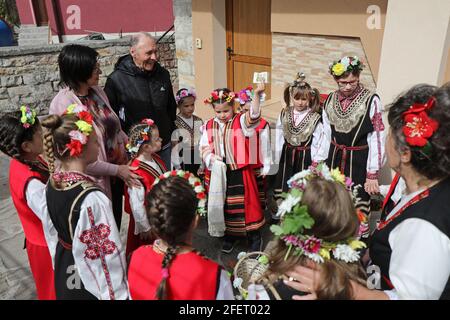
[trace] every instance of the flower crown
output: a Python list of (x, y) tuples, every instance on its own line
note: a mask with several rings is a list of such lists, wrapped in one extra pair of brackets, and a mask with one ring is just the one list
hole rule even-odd
[(217, 103), (221, 104), (225, 102), (229, 103), (235, 99), (236, 97), (236, 93), (232, 92), (232, 91), (228, 93), (222, 90), (218, 91), (217, 90), (211, 92), (211, 96), (203, 101), (206, 104), (212, 104)]
[(429, 117), (427, 113), (435, 104), (435, 98), (431, 97), (425, 104), (416, 103), (409, 107), (402, 115), (404, 121), (403, 132), (405, 136), (405, 140), (410, 147), (416, 147), (421, 149), (426, 154), (430, 154), (432, 146), (428, 140), (436, 132), (439, 127), (439, 123), (435, 120)]
[(194, 90), (190, 88), (188, 89), (184, 88), (179, 90), (175, 97), (176, 103), (179, 104), (181, 100), (185, 98), (190, 96), (194, 98), (195, 101), (196, 97), (196, 94)]
[(67, 107), (63, 115), (75, 115), (79, 120), (75, 122), (76, 127), (77, 125), (77, 130), (73, 130), (68, 133), (71, 139), (67, 145), (66, 143), (66, 148), (63, 152), (63, 154), (66, 150), (70, 150), (70, 155), (75, 157), (80, 155), (82, 152), (82, 148), (87, 142), (89, 136), (93, 129), (93, 119), (92, 115), (88, 111), (87, 107), (83, 105), (72, 104)]
[(166, 179), (170, 177), (180, 177), (187, 180), (193, 189), (196, 194), (198, 201), (197, 213), (201, 216), (206, 216), (206, 196), (205, 189), (202, 184), (199, 178), (194, 175), (194, 174), (187, 171), (179, 170), (171, 170), (173, 171), (168, 171), (161, 175), (154, 182), (153, 186), (160, 182), (162, 180)]
[(240, 90), (237, 96), (238, 102), (239, 100), (240, 105), (243, 105), (249, 102), (251, 102), (254, 98), (254, 94), (253, 87), (251, 86), (249, 86), (244, 89)]
[(147, 125), (143, 130), (139, 132), (139, 137), (140, 138), (135, 141), (131, 141), (125, 146), (129, 154), (133, 157), (138, 153), (140, 148), (143, 143), (150, 140), (151, 130), (151, 129), (155, 124), (153, 120), (148, 118), (142, 120), (141, 123)]
[(286, 260), (293, 249), (295, 255), (304, 255), (317, 263), (321, 263), (332, 258), (350, 263), (355, 262), (359, 260), (359, 253), (357, 250), (367, 246), (356, 238), (350, 238), (343, 241), (335, 242), (325, 241), (314, 236), (304, 234), (305, 230), (311, 229), (315, 222), (313, 218), (308, 214), (307, 206), (301, 204), (302, 197), (305, 189), (309, 181), (313, 178), (318, 177), (344, 185), (350, 191), (353, 185), (351, 179), (341, 174), (338, 168), (331, 170), (324, 164), (320, 164), (316, 167), (311, 167), (307, 170), (298, 173), (288, 180), (288, 185), (291, 189), (288, 194), (284, 194), (285, 199), (280, 205), (278, 209), (277, 215), (283, 218), (280, 225), (272, 225), (270, 230), (279, 238), (285, 242), (288, 248), (285, 258)]
[(26, 129), (33, 125), (34, 125), (36, 116), (36, 111), (33, 109), (27, 106), (22, 106), (21, 105), (20, 110), (22, 114), (20, 120), (20, 121), (25, 129), (26, 127)]
[(357, 56), (345, 56), (338, 61), (334, 61), (334, 62), (329, 64), (329, 70), (332, 75), (338, 77), (344, 74), (345, 72), (350, 71), (357, 70), (362, 71), (364, 67), (363, 63), (361, 62)]

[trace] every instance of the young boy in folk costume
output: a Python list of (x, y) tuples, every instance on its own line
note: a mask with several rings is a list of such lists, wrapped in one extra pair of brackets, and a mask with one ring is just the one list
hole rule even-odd
[[(274, 192), (274, 199), (277, 203), (281, 201), (281, 194), (288, 191), (287, 181), (296, 173), (307, 169), (312, 164), (325, 160), (327, 156), (326, 152), (321, 152), (320, 146), (324, 138), (323, 127), (321, 122), (320, 107), (320, 95), (318, 90), (310, 86), (305, 80), (305, 74), (299, 73), (296, 80), (284, 89), (284, 98), (286, 106), (282, 111), (277, 121), (276, 130), (276, 136), (277, 150), (275, 159), (279, 160), (279, 168), (275, 179)], [(272, 217), (276, 222), (278, 220), (275, 215), (277, 206), (273, 206)]]
[(147, 197), (147, 208), (149, 221), (152, 229), (158, 238), (153, 245), (146, 245), (141, 247), (133, 253), (129, 268), (128, 276), (131, 298), (135, 300), (228, 300), (234, 298), (231, 282), (226, 272), (216, 263), (204, 257), (193, 248), (192, 243), (194, 231), (198, 224), (200, 215), (206, 215), (206, 194), (200, 180), (191, 173), (180, 170), (173, 170), (162, 175), (155, 183)]
[[(378, 173), (384, 162), (384, 127), (382, 119), (382, 113), (383, 109), (378, 95), (363, 87), (360, 83), (360, 74), (364, 66), (356, 56), (351, 57), (347, 56), (330, 65), (330, 72), (338, 85), (339, 89), (329, 95), (324, 105), (323, 120), (325, 134), (329, 142), (321, 146), (329, 150), (327, 164), (332, 168), (338, 167), (342, 173), (351, 178), (355, 185), (360, 185), (359, 194), (361, 205), (358, 209), (365, 214), (369, 215), (370, 205), (370, 195), (379, 193), (378, 178)], [(368, 229), (365, 236), (368, 236)]]
[[(51, 176), (46, 191), (48, 213), (53, 227), (57, 233), (57, 240), (50, 245), (54, 259), (54, 266), (56, 298), (60, 300), (85, 300), (98, 299), (105, 300), (128, 299), (128, 291), (125, 258), (118, 229), (114, 219), (111, 201), (86, 173), (87, 166), (97, 160), (99, 150), (99, 146), (96, 133), (93, 128), (93, 118), (85, 106), (77, 105), (72, 105), (62, 116), (52, 115), (42, 121), (42, 125), (47, 129), (44, 135), (44, 148), (49, 165)], [(57, 172), (54, 171), (54, 161), (57, 157), (61, 165)]]
[(147, 217), (145, 206), (145, 195), (150, 191), (154, 181), (167, 170), (163, 161), (157, 154), (161, 147), (161, 140), (158, 129), (152, 119), (144, 119), (142, 122), (131, 127), (129, 134), (129, 142), (126, 147), (132, 158), (130, 166), (135, 168), (134, 173), (141, 177), (142, 187), (138, 188), (134, 187), (126, 187), (125, 192), (125, 211), (130, 214), (126, 253), (126, 257), (129, 258), (133, 251), (142, 245), (151, 243), (154, 240), (150, 231), (150, 226)]
[[(231, 252), (238, 237), (247, 237), (251, 251), (261, 250), (262, 242), (260, 231), (265, 222), (258, 195), (258, 188), (253, 169), (254, 164), (250, 164), (250, 151), (249, 137), (255, 135), (255, 128), (259, 127), (260, 113), (259, 99), (253, 99), (250, 110), (245, 113), (234, 113), (234, 107), (236, 95), (226, 88), (213, 91), (211, 97), (204, 101), (213, 107), (216, 116), (209, 120), (204, 127), (200, 143), (202, 157), (208, 170), (212, 170), (209, 185), (208, 222), (213, 220), (220, 221), (225, 228), (225, 236), (222, 251), (226, 253)], [(220, 191), (226, 193), (220, 199), (225, 199), (223, 204), (216, 204), (217, 211), (211, 212), (212, 203), (211, 196), (212, 194), (215, 198)], [(262, 94), (265, 86), (261, 83), (255, 91), (256, 96)], [(217, 235), (222, 235), (223, 230), (218, 230)], [(212, 229), (210, 223), (209, 228), (210, 235)]]
[(42, 131), (39, 121), (34, 110), (23, 105), (19, 111), (3, 114), (0, 120), (0, 150), (12, 159), (10, 163), (9, 183), (11, 196), (21, 222), (25, 235), (25, 245), (31, 270), (35, 282), (38, 300), (55, 300), (55, 295), (52, 261), (43, 228), (43, 224), (47, 218), (46, 211), (45, 188), (49, 175), (47, 164), (39, 155), (43, 153)]
[[(271, 136), (270, 125), (265, 119), (261, 118), (259, 126), (255, 129), (256, 135), (256, 139), (250, 139), (251, 143), (256, 143), (256, 153), (250, 153), (251, 158), (249, 162), (254, 163), (254, 170), (258, 184), (259, 194), (262, 209), (264, 210), (266, 206), (267, 194), (267, 186), (266, 177), (270, 171), (272, 163)], [(247, 88), (241, 90), (238, 95), (238, 99), (240, 106), (240, 112), (244, 113), (250, 110), (250, 105), (255, 96), (255, 94), (252, 86), (248, 86)]]
[(172, 164), (175, 169), (180, 169), (191, 172), (198, 175), (202, 172), (201, 160), (198, 146), (201, 134), (200, 130), (203, 124), (203, 120), (195, 115), (194, 116), (196, 95), (193, 89), (181, 88), (176, 94), (175, 98), (178, 106), (179, 112), (176, 118), (175, 123), (177, 130), (172, 135), (172, 139), (173, 149), (178, 149), (177, 157), (172, 157)]

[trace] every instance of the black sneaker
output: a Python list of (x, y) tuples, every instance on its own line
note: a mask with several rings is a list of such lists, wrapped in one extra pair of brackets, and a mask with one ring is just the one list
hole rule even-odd
[(234, 241), (226, 240), (225, 239), (223, 243), (222, 250), (220, 250), (224, 253), (231, 253), (233, 250), (236, 242)]

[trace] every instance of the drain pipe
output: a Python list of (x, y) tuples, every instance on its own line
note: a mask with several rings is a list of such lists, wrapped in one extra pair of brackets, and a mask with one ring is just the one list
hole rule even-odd
[(59, 0), (51, 0), (52, 7), (54, 19), (55, 19), (55, 26), (57, 31), (58, 39), (59, 43), (63, 43), (62, 33), (63, 35), (62, 21), (60, 7), (58, 1)]

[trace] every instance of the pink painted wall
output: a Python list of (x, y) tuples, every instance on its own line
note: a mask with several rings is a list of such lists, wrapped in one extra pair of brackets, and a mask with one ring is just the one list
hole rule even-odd
[(33, 12), (32, 11), (31, 4), (31, 0), (16, 0), (16, 5), (18, 10), (20, 22), (22, 24), (34, 24)]
[[(61, 16), (63, 32), (64, 35), (79, 35), (86, 34), (90, 31), (109, 33), (119, 33), (121, 29), (123, 33), (143, 31), (165, 31), (173, 25), (174, 19), (173, 13), (172, 0), (64, 0), (57, 0)], [(17, 0), (17, 4), (20, 17), (22, 24), (33, 24), (33, 18), (30, 6), (30, 0)], [(67, 20), (72, 15), (67, 13), (67, 8), (72, 5), (77, 5), (80, 9), (80, 29), (68, 29)], [(53, 13), (52, 4), (52, 0), (46, 0), (46, 4), (50, 27), (53, 35), (56, 35), (55, 15)]]

